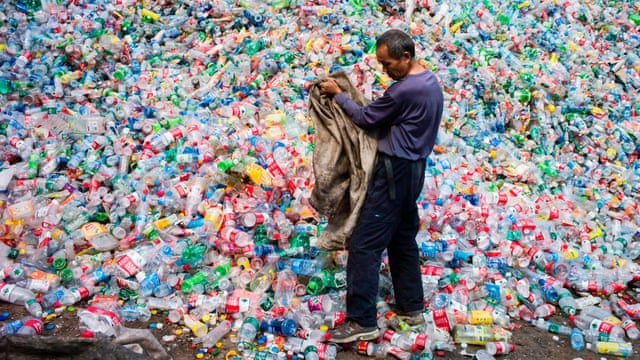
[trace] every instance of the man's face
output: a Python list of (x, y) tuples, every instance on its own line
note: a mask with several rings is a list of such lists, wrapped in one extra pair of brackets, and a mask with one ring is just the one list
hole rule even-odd
[(394, 80), (398, 80), (404, 77), (409, 73), (411, 66), (411, 58), (408, 52), (405, 52), (399, 59), (395, 59), (389, 56), (387, 46), (384, 44), (376, 49), (376, 54), (377, 60), (382, 66), (384, 71), (388, 76)]

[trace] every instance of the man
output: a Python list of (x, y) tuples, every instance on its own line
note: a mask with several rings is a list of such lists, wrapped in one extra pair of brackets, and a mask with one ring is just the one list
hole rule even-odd
[(426, 160), (434, 146), (443, 110), (443, 94), (438, 80), (434, 74), (424, 68), (415, 58), (415, 46), (410, 36), (396, 29), (383, 33), (376, 42), (376, 56), (385, 73), (395, 81), (380, 98), (363, 107), (359, 106), (344, 94), (332, 78), (319, 84), (321, 94), (334, 97), (335, 102), (349, 115), (354, 123), (362, 128), (378, 130), (378, 153), (374, 171), (367, 190), (366, 199), (348, 245), (347, 284), (347, 319), (343, 325), (331, 331), (331, 342), (342, 343), (375, 339), (380, 335), (376, 323), (376, 304), (381, 256), (387, 250), (396, 304), (392, 307), (400, 317), (409, 322), (420, 322), (424, 308), (418, 249), (415, 238), (420, 225), (416, 201), (422, 190)]

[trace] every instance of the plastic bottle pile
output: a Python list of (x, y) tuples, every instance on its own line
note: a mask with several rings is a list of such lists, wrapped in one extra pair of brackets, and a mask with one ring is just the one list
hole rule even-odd
[[(171, 323), (184, 324), (199, 347), (210, 348), (232, 331), (241, 356), (269, 359), (289, 353), (310, 358), (334, 358), (337, 348), (324, 342), (326, 330), (344, 317), (344, 269), (347, 252), (319, 252), (314, 243), (323, 222), (306, 203), (313, 183), (311, 160), (313, 129), (306, 112), (307, 90), (313, 78), (344, 68), (367, 97), (378, 95), (391, 83), (375, 61), (374, 38), (390, 27), (404, 28), (416, 38), (420, 60), (441, 77), (448, 100), (436, 151), (430, 158), (421, 205), (422, 226), (417, 238), (421, 251), (427, 322), (423, 328), (409, 328), (385, 306), (392, 301), (387, 267), (381, 269), (379, 327), (386, 329), (382, 343), (357, 343), (357, 351), (367, 355), (430, 358), (432, 349), (453, 350), (453, 342), (488, 346), (478, 357), (518, 351), (509, 343), (510, 319), (527, 319), (540, 328), (570, 337), (573, 347), (628, 355), (631, 339), (639, 339), (635, 323), (640, 318), (634, 290), (640, 269), (634, 261), (640, 253), (637, 200), (640, 172), (638, 159), (640, 62), (640, 10), (635, 2), (531, 1), (419, 1), (404, 13), (394, 1), (147, 1), (73, 1), (13, 0), (0, 3), (0, 230), (1, 300), (25, 305), (33, 317), (5, 323), (1, 333), (38, 333), (47, 314), (62, 306), (90, 303), (78, 313), (81, 328), (111, 336), (114, 326), (134, 320), (148, 321), (153, 310), (164, 311)], [(573, 329), (546, 321), (555, 311), (571, 316)]]

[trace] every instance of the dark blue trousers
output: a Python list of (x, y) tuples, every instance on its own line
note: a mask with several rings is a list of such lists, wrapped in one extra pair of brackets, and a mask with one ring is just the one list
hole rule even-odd
[(378, 153), (378, 157), (373, 175), (368, 187), (365, 202), (349, 243), (349, 251), (347, 269), (347, 319), (366, 327), (376, 326), (376, 307), (382, 251), (387, 250), (396, 304), (403, 311), (414, 311), (423, 308), (423, 289), (421, 279), (418, 248), (415, 239), (419, 226), (419, 219), (416, 202), (424, 183), (425, 160), (412, 161)]

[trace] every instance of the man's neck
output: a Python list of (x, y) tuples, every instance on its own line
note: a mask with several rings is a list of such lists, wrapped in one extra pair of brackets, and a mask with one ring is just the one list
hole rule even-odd
[(411, 65), (411, 70), (410, 68), (409, 74), (417, 74), (421, 73), (426, 70), (417, 60), (412, 60)]

